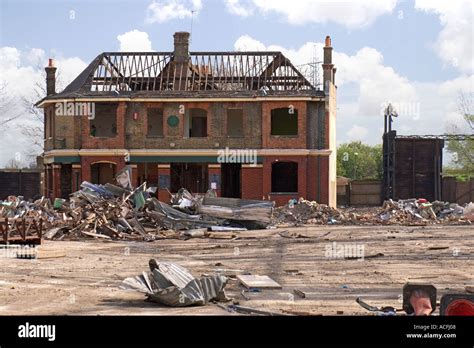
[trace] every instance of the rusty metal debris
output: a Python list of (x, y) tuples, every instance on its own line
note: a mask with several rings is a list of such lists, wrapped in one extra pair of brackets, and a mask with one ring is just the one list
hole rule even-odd
[(142, 275), (130, 278), (126, 278), (123, 282), (121, 288), (135, 290), (146, 294), (148, 300), (170, 306), (181, 307), (196, 305), (205, 305), (211, 301), (228, 301), (224, 291), (227, 281), (226, 277), (218, 275), (207, 276), (196, 278), (185, 268), (177, 264), (168, 262), (157, 262), (154, 258), (149, 261), (150, 274), (143, 272)]

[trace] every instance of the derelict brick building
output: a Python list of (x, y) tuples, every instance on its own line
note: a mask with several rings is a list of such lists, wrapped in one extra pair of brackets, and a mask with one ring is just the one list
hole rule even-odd
[[(78, 189), (81, 182), (85, 180), (97, 183), (111, 182), (115, 174), (127, 165), (132, 166), (132, 184), (137, 185), (144, 181), (153, 186), (158, 186), (158, 198), (167, 202), (170, 193), (184, 187), (193, 192), (205, 192), (211, 187), (216, 187), (219, 196), (274, 200), (279, 204), (285, 204), (289, 199), (301, 197), (336, 206), (336, 141), (335, 137), (336, 109), (335, 69), (332, 63), (332, 50), (330, 37), (325, 38), (323, 76), (324, 91), (316, 89), (281, 52), (189, 52), (189, 32), (174, 33), (174, 52), (102, 52), (62, 93), (55, 93), (55, 68), (51, 61), (47, 68), (47, 96), (36, 104), (44, 108), (45, 126), (44, 162), (45, 166), (45, 195), (51, 197), (64, 197)], [(256, 150), (256, 162), (232, 163), (222, 163), (218, 156), (226, 147), (230, 150)], [(84, 104), (94, 111), (94, 118), (80, 112)], [(74, 117), (63, 112), (70, 106)]]

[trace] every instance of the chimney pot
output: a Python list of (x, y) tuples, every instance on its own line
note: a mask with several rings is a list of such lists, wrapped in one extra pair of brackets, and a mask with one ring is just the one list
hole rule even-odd
[(325, 42), (325, 46), (327, 47), (331, 47), (331, 40), (330, 36), (326, 36)]
[(54, 67), (54, 60), (51, 58), (49, 58), (48, 63), (48, 67)]

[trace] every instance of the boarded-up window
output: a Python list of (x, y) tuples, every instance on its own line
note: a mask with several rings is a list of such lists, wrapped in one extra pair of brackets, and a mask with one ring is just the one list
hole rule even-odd
[(243, 132), (243, 110), (241, 109), (227, 109), (227, 135), (231, 137), (242, 137), (244, 133)]
[(271, 135), (281, 135), (285, 136), (298, 135), (298, 110), (291, 108), (278, 108), (276, 109), (272, 109), (271, 114)]
[(93, 137), (115, 137), (117, 134), (117, 120), (116, 118), (117, 104), (107, 103), (95, 104), (95, 117), (90, 120), (90, 135)]
[(294, 193), (298, 192), (298, 164), (294, 162), (276, 162), (272, 164), (272, 174), (271, 172), (272, 183), (271, 181), (272, 192), (285, 193)]
[(147, 136), (163, 136), (163, 109), (159, 108), (151, 108), (147, 109)]

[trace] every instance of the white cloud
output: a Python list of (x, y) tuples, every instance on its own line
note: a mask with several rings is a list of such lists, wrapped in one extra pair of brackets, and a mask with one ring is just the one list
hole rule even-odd
[(242, 35), (244, 36), (239, 37), (234, 44), (234, 49), (237, 51), (261, 51), (270, 50), (261, 42), (247, 35)]
[[(415, 90), (408, 79), (396, 73), (394, 69), (383, 64), (383, 55), (374, 48), (363, 47), (356, 54), (351, 56), (337, 51), (333, 51), (333, 60), (337, 69), (336, 84), (340, 87), (355, 84), (358, 90), (358, 99), (356, 115), (380, 115), (383, 105), (389, 102), (407, 103), (417, 101), (417, 95)], [(245, 34), (237, 39), (234, 45), (235, 49), (241, 51), (254, 50), (280, 51), (296, 65), (306, 64), (312, 61), (314, 54), (321, 58), (323, 50), (323, 42), (307, 42), (298, 49), (289, 49), (276, 45), (267, 46), (261, 42)]]
[[(337, 135), (338, 143), (354, 140), (359, 140), (371, 144), (381, 143), (383, 122), (382, 109), (389, 102), (395, 104), (400, 115), (394, 122), (394, 128), (401, 134), (411, 135), (416, 134), (443, 134), (452, 123), (460, 125), (462, 119), (457, 108), (458, 95), (461, 91), (465, 93), (473, 92), (474, 80), (474, 75), (462, 75), (452, 80), (423, 83), (412, 81), (398, 73), (391, 67), (384, 64), (384, 56), (377, 50), (370, 47), (363, 47), (351, 56), (336, 49), (333, 52), (333, 61), (337, 69), (336, 82), (338, 89), (337, 122)], [(318, 56), (322, 56), (323, 44), (319, 42), (307, 42), (299, 48), (288, 49), (277, 45), (267, 45), (245, 34), (237, 39), (234, 45), (235, 50), (261, 50), (282, 51), (296, 65), (311, 62), (315, 49)], [(336, 48), (338, 43), (333, 43)]]
[(120, 46), (120, 51), (125, 52), (129, 51), (130, 52), (147, 52), (152, 51), (152, 44), (147, 33), (142, 31), (137, 30), (129, 31), (123, 34), (117, 36)]
[(335, 52), (333, 60), (337, 68), (336, 83), (342, 88), (343, 85), (351, 83), (358, 85), (359, 92), (358, 101), (358, 115), (381, 115), (383, 107), (387, 102), (408, 104), (417, 102), (418, 99), (416, 91), (408, 79), (400, 75), (392, 68), (383, 64), (383, 55), (374, 48), (364, 47), (358, 51), (355, 55), (350, 56), (344, 53)]
[(147, 8), (147, 12), (146, 23), (162, 23), (170, 20), (179, 19), (190, 18), (192, 15), (192, 11), (200, 11), (202, 7), (202, 0), (160, 0), (152, 2)]
[[(32, 146), (32, 139), (25, 137), (22, 133), (23, 126), (42, 127), (42, 123), (35, 117), (27, 111), (23, 104), (23, 99), (34, 101), (39, 99), (35, 91), (38, 85), (43, 87), (45, 84), (44, 67), (47, 63), (47, 57), (44, 50), (36, 48), (23, 51), (13, 47), (0, 47), (0, 83), (6, 85), (5, 93), (5, 100), (10, 101), (6, 109), (8, 115), (20, 115), (20, 117), (10, 123), (8, 127), (0, 130), (0, 134), (3, 144), (9, 144), (9, 146), (0, 146), (0, 167), (5, 166), (11, 159), (15, 158), (16, 153), (20, 154), (22, 165), (27, 165), (29, 160), (28, 156), (33, 155)], [(67, 58), (59, 56), (55, 58), (55, 65), (58, 69), (58, 78), (57, 85), (64, 87), (69, 83), (86, 67), (86, 63), (76, 57)]]
[(249, 4), (244, 5), (238, 0), (226, 0), (226, 7), (229, 13), (237, 15), (243, 17), (247, 17), (253, 15), (254, 10), (252, 6), (249, 6)]
[(25, 62), (32, 66), (41, 67), (44, 65), (47, 60), (46, 58), (46, 54), (44, 50), (39, 48), (32, 48), (24, 55), (25, 57)]
[(375, 1), (371, 0), (335, 1), (323, 0), (298, 0), (294, 1), (282, 0), (250, 0), (244, 8), (238, 0), (227, 0), (227, 6), (231, 13), (242, 16), (247, 16), (256, 10), (263, 14), (276, 13), (284, 17), (286, 21), (293, 25), (303, 25), (309, 23), (322, 23), (333, 22), (351, 28), (357, 28), (366, 26), (371, 24), (380, 16), (391, 13), (397, 4), (397, 0), (379, 0)]
[(308, 42), (299, 48), (296, 49), (292, 48), (289, 49), (278, 45), (271, 45), (267, 46), (263, 43), (247, 35), (242, 35), (244, 36), (239, 37), (234, 44), (234, 49), (238, 51), (280, 51), (296, 65), (305, 64), (311, 61), (314, 53), (315, 53), (321, 58), (322, 56), (323, 44), (318, 42)]
[(348, 136), (349, 140), (357, 140), (364, 141), (368, 133), (368, 129), (364, 127), (356, 125), (354, 125), (350, 130), (346, 132), (347, 136)]
[(0, 68), (1, 66), (3, 71), (3, 69), (7, 69), (16, 68), (20, 63), (20, 53), (16, 48), (10, 47), (1, 47), (0, 50)]
[(471, 73), (474, 71), (473, 36), (474, 31), (473, 26), (474, 6), (472, 0), (458, 0), (454, 1), (436, 0), (416, 0), (415, 7), (417, 10), (438, 14), (440, 22), (443, 28), (439, 34), (436, 42), (434, 45), (435, 50), (441, 59), (446, 63), (464, 72)]

